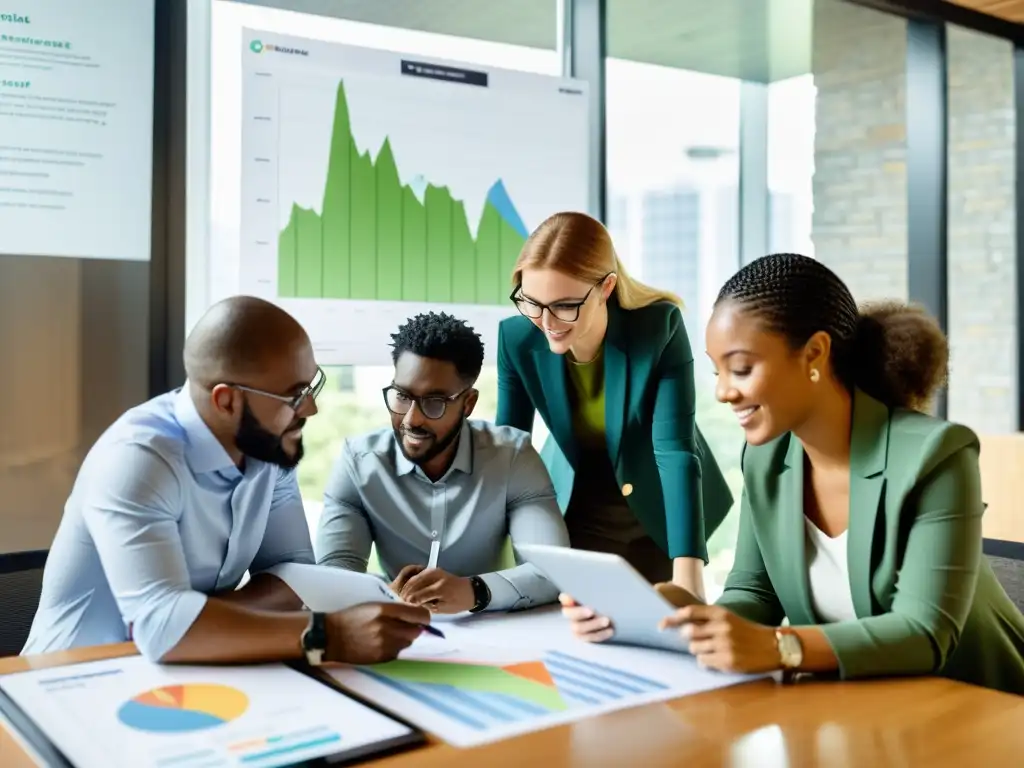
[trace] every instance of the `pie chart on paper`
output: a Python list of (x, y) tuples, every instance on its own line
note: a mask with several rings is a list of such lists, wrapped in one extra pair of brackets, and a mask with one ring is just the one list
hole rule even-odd
[(233, 687), (216, 684), (192, 683), (159, 687), (138, 694), (121, 706), (117, 714), (121, 723), (130, 728), (151, 733), (185, 733), (205, 730), (222, 725), (238, 718), (248, 709), (249, 701), (245, 693)]

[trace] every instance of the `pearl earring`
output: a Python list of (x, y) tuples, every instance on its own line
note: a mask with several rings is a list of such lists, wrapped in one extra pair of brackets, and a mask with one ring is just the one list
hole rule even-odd
[(820, 377), (818, 369), (812, 369), (810, 372), (809, 377), (812, 383), (817, 383)]

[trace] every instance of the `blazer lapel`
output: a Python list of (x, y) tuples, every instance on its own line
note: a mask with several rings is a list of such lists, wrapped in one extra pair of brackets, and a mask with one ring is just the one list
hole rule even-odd
[(788, 604), (784, 606), (791, 625), (817, 624), (811, 604), (807, 570), (806, 537), (804, 506), (804, 467), (805, 455), (799, 440), (790, 434), (788, 450), (784, 458), (785, 466), (780, 477), (777, 503), (775, 512), (781, 517), (777, 530), (780, 537), (776, 544), (776, 550), (781, 560), (780, 569), (788, 583), (788, 588), (777, 589), (778, 593), (795, 595), (796, 605)]
[(613, 467), (617, 467), (619, 457), (627, 407), (629, 365), (628, 342), (628, 334), (623, 312), (615, 302), (608, 302), (608, 325), (604, 347), (605, 407), (605, 427), (609, 454)]
[(872, 550), (877, 517), (884, 489), (888, 447), (889, 413), (885, 406), (858, 389), (854, 397), (850, 463), (850, 503), (847, 551), (850, 586), (857, 617), (864, 618), (874, 614), (871, 581), (874, 564)]
[(544, 406), (547, 411), (547, 421), (551, 435), (570, 464), (575, 468), (576, 454), (565, 368), (564, 356), (552, 353), (542, 337), (541, 344), (533, 349), (543, 391)]

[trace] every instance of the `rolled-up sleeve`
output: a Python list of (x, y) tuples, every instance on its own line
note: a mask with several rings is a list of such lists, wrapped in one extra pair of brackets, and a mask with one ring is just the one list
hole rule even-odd
[(325, 488), (323, 509), (318, 527), (315, 550), (317, 563), (360, 572), (366, 571), (373, 540), (372, 530), (356, 483), (353, 458), (347, 441), (343, 446)]
[(275, 484), (264, 537), (250, 568), (250, 573), (254, 574), (282, 563), (314, 564), (313, 550), (309, 528), (300, 491), (294, 470), (278, 470), (279, 474)]
[[(509, 473), (506, 508), (510, 537), (514, 548), (517, 544), (538, 544), (569, 547), (569, 537), (549, 475), (540, 457), (526, 437), (515, 455)], [(521, 564), (509, 569), (481, 575), (491, 591), (492, 599), (488, 609), (492, 611), (525, 609), (553, 602), (558, 596), (558, 588), (531, 564)]]
[(150, 448), (135, 444), (119, 445), (107, 459), (107, 471), (87, 488), (83, 509), (84, 521), (97, 549), (100, 561), (124, 621), (131, 629), (134, 642), (145, 657), (157, 661), (177, 645), (204, 608), (207, 597), (192, 587), (178, 525), (181, 506), (181, 488), (179, 479), (167, 461)]

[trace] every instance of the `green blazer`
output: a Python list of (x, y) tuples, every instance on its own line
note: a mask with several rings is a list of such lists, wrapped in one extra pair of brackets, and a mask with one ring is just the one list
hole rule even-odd
[[(629, 505), (652, 539), (671, 557), (697, 557), (707, 561), (706, 540), (717, 528), (733, 504), (732, 494), (703, 436), (696, 427), (693, 357), (680, 310), (672, 303), (662, 302), (637, 310), (624, 310), (610, 300), (604, 355), (607, 445), (617, 481)], [(577, 457), (564, 356), (552, 353), (543, 334), (528, 318), (517, 316), (502, 321), (499, 330), (497, 423), (531, 432), (536, 409), (551, 432), (541, 454), (550, 475), (563, 513), (567, 510), (573, 486)]]
[[(850, 515), (847, 542), (850, 586), (857, 620), (820, 625), (839, 661), (842, 678), (894, 675), (933, 674), (1024, 695), (1024, 618), (1003, 590), (982, 553), (982, 502), (978, 439), (970, 429), (909, 410), (891, 409), (859, 390), (854, 399), (850, 465)], [(719, 603), (749, 620), (776, 626), (787, 616), (793, 626), (818, 624), (809, 596), (803, 506), (804, 452), (799, 441), (789, 433), (763, 446), (745, 446), (743, 459), (744, 491), (735, 561)]]

